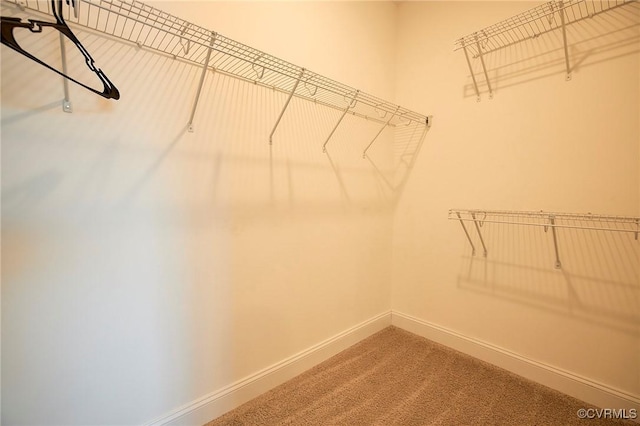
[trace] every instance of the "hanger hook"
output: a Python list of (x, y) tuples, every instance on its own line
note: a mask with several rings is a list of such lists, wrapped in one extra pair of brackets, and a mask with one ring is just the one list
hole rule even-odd
[(479, 219), (478, 223), (481, 228), (484, 224), (484, 222), (487, 216), (487, 214), (486, 212), (482, 212), (482, 219)]
[[(260, 53), (253, 61), (251, 66), (253, 71), (255, 72), (257, 81), (262, 79), (264, 75), (265, 67), (263, 66), (257, 65), (257, 62), (261, 59), (264, 54), (265, 53)], [(260, 68), (259, 72), (256, 68), (256, 66)]]
[(406, 111), (398, 115), (399, 124), (400, 124), (406, 127), (407, 126), (409, 126), (412, 122), (412, 120), (408, 118), (407, 118), (403, 116), (407, 113)]
[[(190, 49), (190, 45), (191, 43), (189, 38), (185, 37), (180, 37), (180, 38), (179, 42), (182, 47), (184, 51), (185, 55), (188, 55)], [(180, 33), (181, 36), (183, 36), (188, 28), (191, 24), (188, 22), (186, 22), (182, 29)], [(183, 43), (183, 40), (186, 40), (186, 43)]]
[(484, 30), (482, 30), (482, 34), (484, 38), (484, 39), (480, 41), (480, 46), (484, 49), (486, 50), (486, 48), (488, 41), (489, 38)]
[(353, 95), (348, 98), (343, 94), (343, 98), (348, 105), (347, 106), (348, 109), (354, 108), (357, 103), (357, 97), (359, 93), (359, 90), (356, 90), (355, 93), (354, 92), (350, 92), (354, 94)]
[[(377, 113), (380, 118), (384, 118), (387, 116), (388, 112), (386, 111), (381, 111), (378, 107), (383, 104), (377, 104), (374, 108), (375, 112)], [(381, 112), (384, 112), (384, 114), (381, 114)]]
[[(309, 93), (312, 97), (316, 95), (318, 88), (318, 87), (312, 84), (308, 84), (308, 80), (312, 77), (310, 76), (302, 82), (305, 88)], [(315, 89), (313, 91), (312, 93), (311, 89), (308, 87), (311, 86)]]
[[(2, 21), (1, 42), (15, 51), (40, 64), (63, 77), (68, 79), (94, 93), (108, 99), (119, 99), (120, 95), (119, 91), (111, 82), (101, 69), (97, 68), (94, 60), (66, 23), (63, 16), (63, 7), (62, 0), (51, 0), (52, 12), (57, 22), (41, 21), (31, 19), (25, 22), (18, 18), (9, 18), (1, 17)], [(29, 30), (34, 33), (41, 33), (44, 27), (54, 29), (71, 41), (84, 57), (86, 66), (99, 78), (103, 85), (103, 91), (97, 90), (69, 76), (50, 65), (44, 62), (29, 52), (25, 51), (16, 40), (14, 33), (15, 28), (24, 28)], [(72, 3), (75, 9), (75, 0), (65, 0), (70, 6)]]
[(548, 20), (549, 25), (552, 25), (555, 20), (555, 13), (556, 3), (555, 1), (551, 1), (548, 3), (550, 10), (550, 12), (547, 18)]

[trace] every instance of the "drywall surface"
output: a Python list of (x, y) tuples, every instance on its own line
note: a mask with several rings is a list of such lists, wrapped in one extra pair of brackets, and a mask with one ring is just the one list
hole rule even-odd
[[(379, 177), (390, 165), (389, 135), (383, 134), (369, 153), (375, 166), (360, 155), (380, 126), (348, 115), (323, 154), (321, 146), (342, 112), (293, 98), (269, 147), (268, 137), (287, 95), (208, 72), (195, 117), (193, 134), (186, 130), (201, 70), (197, 67), (79, 29), (78, 36), (121, 93), (120, 101), (105, 100), (71, 83), (72, 114), (62, 113), (62, 78), (2, 46), (2, 419), (4, 424), (137, 424), (149, 422), (390, 309), (392, 196)], [(154, 6), (384, 98), (393, 95), (395, 7), (392, 3), (287, 3), (158, 2)], [(46, 61), (59, 62), (59, 39), (46, 33), (24, 36), (24, 42)], [(83, 73), (83, 59), (67, 45), (70, 73)], [(29, 16), (3, 4), (3, 15)]]
[(478, 103), (463, 51), (454, 52), (454, 40), (539, 4), (518, 2), (402, 2), (398, 11), (397, 76), (397, 102), (435, 115), (434, 123), (395, 212), (393, 248), (394, 259), (392, 309), (551, 367), (563, 370), (638, 399), (640, 394), (640, 246), (633, 235), (575, 230), (559, 230), (558, 241), (562, 269), (555, 269), (552, 235), (539, 228), (484, 223), (482, 231), (489, 254), (485, 259), (473, 224), (469, 227), (478, 253), (475, 257), (458, 221), (447, 221), (449, 208), (548, 211), (640, 216), (640, 156), (639, 11), (636, 5), (620, 8), (605, 17), (594, 17), (567, 29), (572, 79), (566, 82), (561, 31), (554, 32), (484, 57), (495, 96), (491, 100), (478, 60), (472, 61), (483, 99)]

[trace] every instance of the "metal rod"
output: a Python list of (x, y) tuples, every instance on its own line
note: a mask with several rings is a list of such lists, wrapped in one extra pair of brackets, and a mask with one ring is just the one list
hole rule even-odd
[(559, 3), (559, 15), (560, 13), (562, 32), (564, 49), (565, 61), (566, 71), (566, 75), (565, 79), (568, 81), (571, 80), (571, 70), (570, 66), (568, 49), (567, 40), (565, 20), (563, 7), (563, 3), (561, 0)]
[(476, 34), (476, 43), (478, 51), (478, 55), (481, 62), (482, 67), (485, 77), (485, 78), (489, 93), (489, 99), (493, 98), (493, 95), (491, 86), (486, 68), (480, 44)]
[(472, 256), (475, 256), (476, 251), (473, 243), (466, 227), (460, 215), (460, 213), (456, 213), (466, 236), (472, 248)]
[(387, 126), (393, 118), (400, 107), (398, 106), (395, 111), (390, 117), (387, 121), (380, 129), (376, 135), (373, 139), (365, 149), (363, 153), (363, 159), (366, 158), (366, 154), (368, 150), (379, 136), (382, 132)]
[(477, 100), (479, 103), (481, 99), (477, 83), (472, 67), (467, 50), (467, 49), (463, 41), (463, 47), (465, 56), (470, 72), (477, 98)]
[(328, 136), (326, 140), (323, 145), (322, 150), (324, 154), (326, 151), (326, 146), (336, 130), (346, 115), (349, 110), (355, 105), (354, 102), (355, 102), (359, 92), (359, 90), (357, 90), (353, 97), (346, 108), (344, 110), (341, 116)]
[(483, 248), (483, 256), (486, 257), (487, 255), (487, 250), (481, 233), (480, 228), (478, 224), (478, 221), (476, 220), (475, 213), (472, 213), (472, 217)]
[(294, 94), (303, 75), (306, 69), (302, 68), (298, 77), (291, 91), (275, 124), (270, 134), (269, 139), (269, 144), (272, 145), (273, 141), (273, 136), (278, 126), (278, 125), (282, 118)]
[(575, 219), (592, 220), (616, 222), (626, 222), (635, 224), (639, 217), (607, 215), (597, 215), (589, 213), (584, 214), (576, 213), (547, 212), (541, 211), (521, 211), (499, 210), (485, 210), (463, 209), (451, 209), (451, 212), (459, 212), (463, 214), (479, 213), (491, 216), (508, 216), (531, 217), (537, 217), (547, 219), (550, 214), (557, 218), (568, 219)]
[(555, 267), (556, 269), (560, 269), (561, 267), (561, 263), (559, 258), (559, 254), (557, 240), (555, 225), (555, 217), (553, 216), (549, 216), (553, 238), (555, 253), (556, 259), (555, 263)]
[[(634, 233), (638, 233), (638, 230), (626, 229), (609, 228), (599, 227), (586, 227), (582, 226), (560, 225), (557, 224), (553, 225), (537, 223), (519, 222), (514, 222), (494, 220), (490, 220), (484, 219), (483, 222), (484, 223), (507, 224), (512, 225), (535, 226), (540, 227), (551, 227), (567, 229), (575, 229), (595, 231), (608, 231), (613, 232)], [(462, 218), (463, 221), (471, 222), (474, 220), (470, 219)], [(455, 218), (448, 218), (451, 220), (458, 220)]]
[[(69, 90), (68, 79), (63, 77), (63, 86), (64, 98), (62, 102), (63, 110), (65, 112), (70, 113), (73, 111), (71, 101), (70, 103)], [(59, 34), (61, 55), (62, 69), (63, 74), (67, 75), (67, 68), (66, 51), (64, 39), (62, 33)]]
[(205, 61), (204, 61), (196, 95), (194, 101), (188, 124), (188, 131), (193, 133), (193, 121), (201, 93), (203, 85), (207, 71), (210, 58), (213, 48), (217, 34), (213, 31), (211, 34), (210, 44)]

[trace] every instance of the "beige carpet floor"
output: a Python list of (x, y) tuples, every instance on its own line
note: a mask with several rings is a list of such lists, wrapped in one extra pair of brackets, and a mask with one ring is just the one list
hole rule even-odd
[(585, 403), (395, 327), (389, 327), (351, 347), (308, 371), (210, 422), (206, 426), (233, 425), (571, 425), (594, 426), (620, 424), (638, 425), (629, 421), (578, 418), (577, 410), (591, 407)]

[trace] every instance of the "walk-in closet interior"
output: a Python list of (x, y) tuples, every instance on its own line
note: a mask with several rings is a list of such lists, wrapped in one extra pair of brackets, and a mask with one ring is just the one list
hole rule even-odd
[[(1, 414), (4, 425), (203, 425), (390, 326), (433, 341), (631, 421), (640, 409), (640, 4), (630, 0), (502, 1), (273, 1), (1, 0), (1, 211), (2, 217)], [(343, 424), (361, 424), (347, 416)]]

